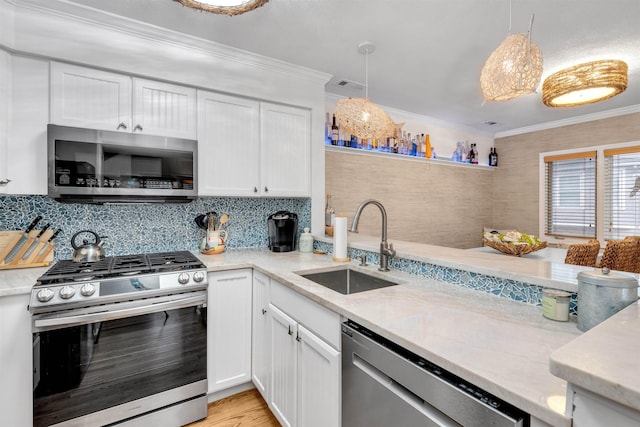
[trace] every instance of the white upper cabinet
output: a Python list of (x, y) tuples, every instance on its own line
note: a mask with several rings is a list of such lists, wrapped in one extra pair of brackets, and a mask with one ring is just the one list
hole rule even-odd
[(51, 62), (51, 122), (58, 125), (127, 132), (134, 132), (172, 137), (192, 139), (196, 139), (196, 89), (137, 78), (133, 79), (129, 76), (61, 63)]
[(60, 63), (51, 62), (51, 122), (60, 125), (106, 130), (112, 130), (131, 131), (132, 110), (131, 105), (131, 78), (127, 76), (118, 74)]
[(310, 110), (272, 104), (209, 92), (199, 91), (198, 96), (199, 185), (199, 195), (215, 196), (310, 197)]
[(142, 79), (134, 78), (133, 83), (134, 88), (133, 97), (133, 132), (141, 132), (149, 134), (188, 139), (196, 139), (196, 90), (176, 85)]
[(310, 111), (308, 110), (262, 102), (260, 108), (260, 122), (262, 149), (262, 191), (269, 196), (278, 197), (282, 196), (291, 197), (306, 197), (310, 195)]
[(259, 102), (210, 92), (198, 91), (198, 154), (199, 194), (214, 196), (251, 196), (258, 195), (260, 147), (259, 142)]

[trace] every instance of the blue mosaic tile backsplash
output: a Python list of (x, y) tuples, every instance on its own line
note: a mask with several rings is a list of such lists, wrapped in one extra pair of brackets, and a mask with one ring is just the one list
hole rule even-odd
[(226, 248), (259, 248), (268, 246), (267, 217), (280, 209), (297, 213), (299, 230), (311, 226), (311, 199), (209, 197), (199, 198), (191, 203), (177, 204), (115, 204), (99, 205), (59, 203), (45, 196), (29, 195), (25, 196), (0, 196), (0, 230), (24, 230), (36, 215), (44, 216), (37, 229), (50, 222), (52, 229), (63, 229), (56, 240), (54, 255), (55, 260), (70, 259), (72, 252), (70, 240), (74, 233), (83, 230), (92, 230), (102, 236), (109, 236), (105, 240), (105, 251), (108, 256), (183, 250), (196, 251), (206, 232), (195, 225), (194, 218), (198, 215), (211, 211), (229, 214), (229, 220), (224, 227), (228, 232)]
[[(402, 258), (392, 258), (389, 263), (390, 267), (407, 273), (450, 283), (502, 297), (538, 306), (542, 306), (543, 287), (523, 282), (495, 277), (408, 259)], [(352, 248), (348, 248), (347, 253), (352, 260), (361, 255), (366, 255), (368, 264), (379, 264), (379, 253)], [(314, 240), (314, 248), (332, 253), (334, 246), (330, 243)], [(572, 315), (577, 315), (577, 293), (571, 293), (569, 310)]]

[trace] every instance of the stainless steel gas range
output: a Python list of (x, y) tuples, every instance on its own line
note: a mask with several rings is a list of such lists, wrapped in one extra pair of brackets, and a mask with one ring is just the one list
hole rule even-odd
[(32, 290), (30, 305), (34, 346), (33, 405), (33, 427), (108, 425), (137, 426), (177, 426), (205, 418), (207, 410), (206, 346), (206, 298), (207, 276), (205, 267), (190, 251), (139, 255), (107, 257), (99, 261), (86, 263), (59, 261), (39, 279)]

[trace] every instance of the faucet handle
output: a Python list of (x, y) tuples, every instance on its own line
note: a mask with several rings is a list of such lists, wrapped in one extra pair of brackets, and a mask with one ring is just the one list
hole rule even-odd
[(395, 257), (396, 253), (396, 252), (393, 246), (393, 243), (390, 243), (389, 246), (389, 252), (388, 256), (391, 258)]

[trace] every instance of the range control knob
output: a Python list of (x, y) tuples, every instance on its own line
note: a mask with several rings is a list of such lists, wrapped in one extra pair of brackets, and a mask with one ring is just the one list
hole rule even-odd
[(47, 302), (51, 300), (55, 294), (54, 293), (51, 289), (47, 288), (46, 288), (39, 291), (36, 296), (38, 301), (43, 303)]
[(96, 289), (94, 285), (90, 283), (87, 283), (82, 286), (80, 291), (83, 296), (87, 297), (92, 295), (95, 293)]
[(188, 273), (180, 273), (178, 277), (178, 282), (183, 285), (188, 283), (190, 279), (190, 277)]
[(75, 289), (71, 286), (65, 285), (67, 286), (64, 286), (60, 289), (59, 294), (62, 299), (68, 299), (72, 298), (75, 294)]
[(203, 281), (205, 277), (205, 273), (201, 271), (200, 271), (193, 273), (193, 280), (196, 282), (201, 282)]

